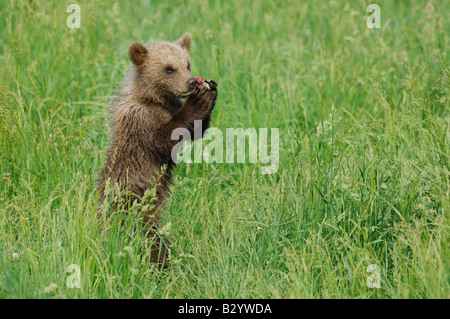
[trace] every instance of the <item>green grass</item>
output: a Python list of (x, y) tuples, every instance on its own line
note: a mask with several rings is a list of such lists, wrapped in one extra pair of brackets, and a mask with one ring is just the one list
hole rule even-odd
[[(77, 1), (81, 8), (81, 29), (69, 30), (66, 25), (68, 1), (0, 1), (0, 219), (0, 298), (450, 298), (449, 204), (450, 181), (449, 92), (449, 1), (380, 1), (382, 29), (370, 29), (366, 27), (367, 1), (345, 1), (221, 2), (192, 1), (180, 2)], [(135, 232), (136, 216), (117, 213), (102, 226), (96, 217), (97, 199), (94, 186), (108, 140), (108, 106), (130, 64), (126, 51), (132, 41), (177, 40), (186, 30), (193, 36), (193, 73), (219, 82), (219, 95), (211, 126), (221, 128), (280, 128), (280, 168), (275, 175), (260, 175), (261, 164), (181, 164), (176, 168), (172, 195), (165, 208), (164, 222), (171, 241), (171, 268), (162, 272), (152, 269), (138, 251), (143, 239)], [(81, 289), (67, 288), (68, 265), (79, 264), (81, 272)], [(371, 263), (380, 268), (381, 287), (375, 290), (366, 285)]]

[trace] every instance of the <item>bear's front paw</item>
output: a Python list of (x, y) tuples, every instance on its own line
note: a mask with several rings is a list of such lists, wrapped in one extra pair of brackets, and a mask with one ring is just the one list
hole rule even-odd
[(201, 83), (207, 83), (207, 87), (206, 85), (199, 88), (186, 100), (184, 109), (186, 110), (185, 112), (196, 119), (204, 119), (208, 117), (211, 113), (214, 107), (217, 96), (217, 83), (213, 81), (203, 82)]
[(211, 112), (214, 107), (217, 96), (217, 91), (205, 87), (198, 92), (199, 98), (198, 108), (199, 108), (206, 112), (206, 116), (207, 115)]
[(203, 119), (209, 116), (211, 112), (214, 107), (217, 95), (217, 91), (213, 91), (207, 88), (203, 88), (198, 90), (193, 94), (189, 97), (186, 103), (188, 103), (188, 108), (192, 111), (187, 111), (197, 119)]
[(217, 91), (217, 83), (215, 81), (211, 80), (212, 81), (205, 81), (208, 85), (210, 90), (215, 91)]

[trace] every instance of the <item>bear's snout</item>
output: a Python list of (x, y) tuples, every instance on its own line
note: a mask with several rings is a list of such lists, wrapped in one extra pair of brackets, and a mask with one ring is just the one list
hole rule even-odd
[(191, 90), (193, 90), (196, 86), (197, 81), (195, 77), (194, 77), (190, 79), (186, 82), (187, 87)]

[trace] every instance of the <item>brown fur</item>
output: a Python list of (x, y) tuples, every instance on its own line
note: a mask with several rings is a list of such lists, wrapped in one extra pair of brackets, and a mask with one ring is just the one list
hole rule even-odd
[[(177, 128), (186, 128), (193, 134), (195, 120), (203, 120), (203, 133), (209, 125), (210, 115), (215, 103), (217, 94), (215, 81), (210, 89), (197, 89), (192, 83), (189, 52), (191, 39), (189, 34), (184, 34), (177, 42), (154, 42), (145, 47), (138, 43), (131, 43), (129, 50), (129, 56), (134, 66), (111, 107), (111, 137), (105, 165), (100, 174), (98, 185), (101, 203), (105, 200), (104, 188), (108, 179), (114, 184), (118, 184), (123, 192), (127, 189), (133, 194), (125, 199), (138, 202), (147, 190), (154, 185), (163, 165), (168, 166), (157, 182), (155, 208), (149, 211), (142, 212), (144, 222), (148, 224), (148, 235), (154, 237), (151, 258), (152, 262), (166, 264), (167, 252), (167, 241), (162, 242), (156, 234), (160, 221), (160, 206), (168, 195), (172, 176), (172, 171), (175, 165), (171, 157), (172, 148), (180, 141), (171, 139), (171, 132)], [(166, 72), (168, 67), (174, 69), (171, 73)], [(179, 98), (189, 96), (185, 102)]]

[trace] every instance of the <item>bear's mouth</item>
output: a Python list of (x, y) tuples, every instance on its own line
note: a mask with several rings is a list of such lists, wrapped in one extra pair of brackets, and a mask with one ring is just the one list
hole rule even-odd
[(195, 88), (187, 92), (180, 92), (179, 97), (184, 98), (184, 97), (188, 97), (190, 95), (194, 93), (197, 88), (195, 86)]

